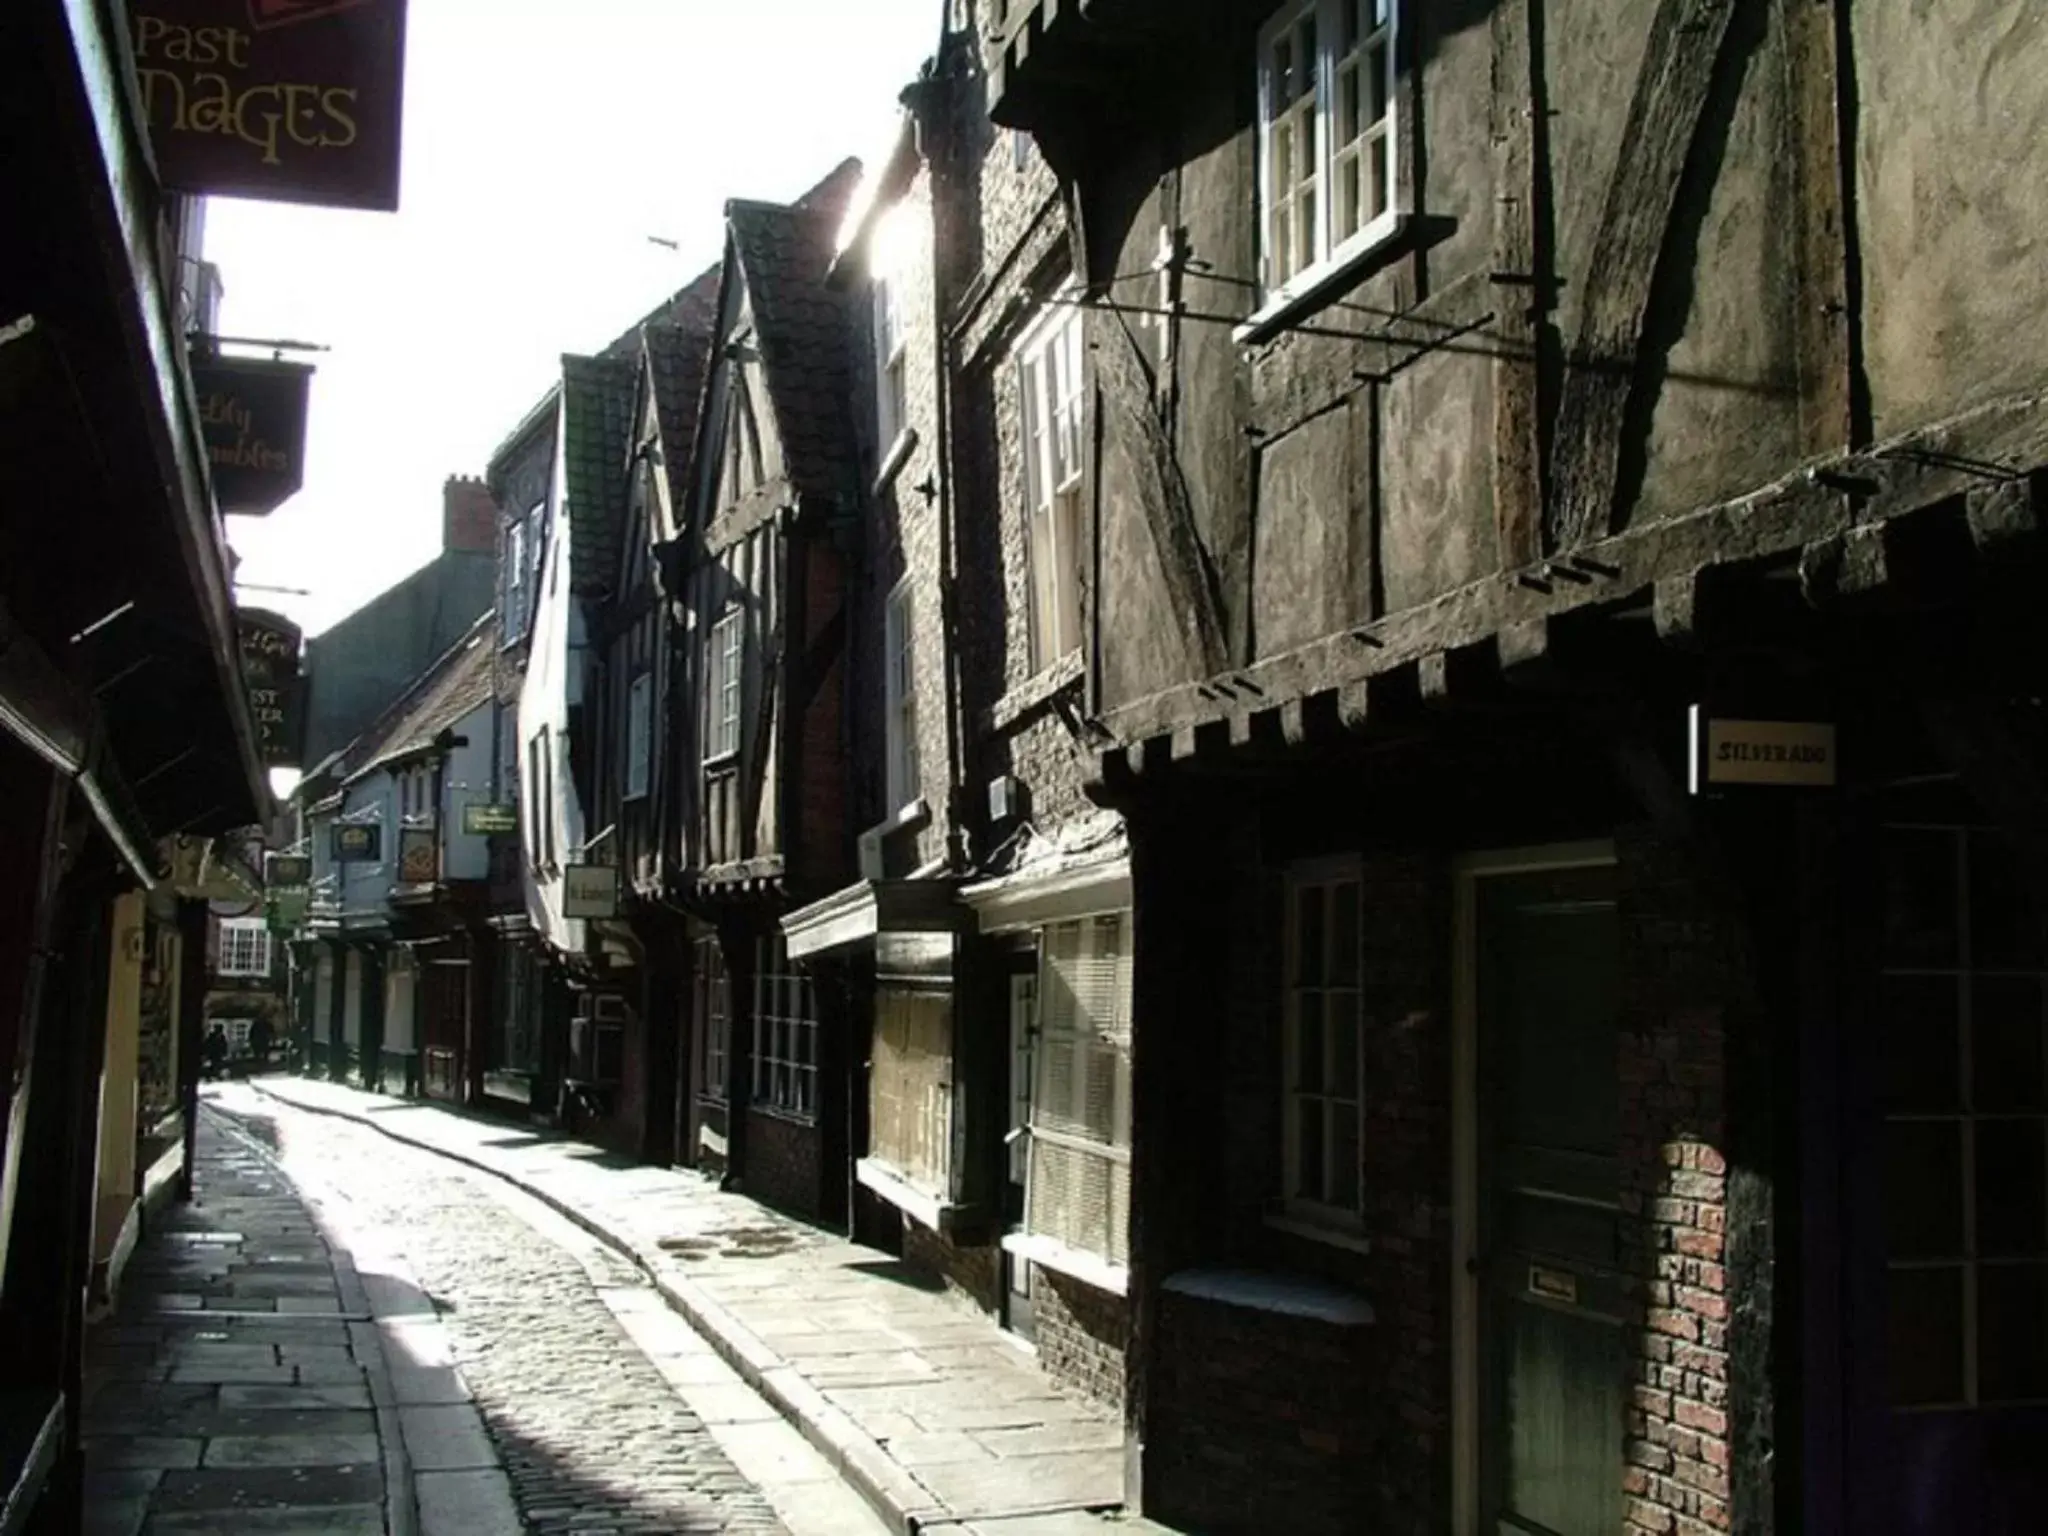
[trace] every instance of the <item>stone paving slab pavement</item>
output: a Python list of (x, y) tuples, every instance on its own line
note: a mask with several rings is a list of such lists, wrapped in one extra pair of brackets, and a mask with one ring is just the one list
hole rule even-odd
[[(631, 1259), (744, 1383), (802, 1431), (828, 1469), (854, 1485), (893, 1528), (907, 1533), (932, 1525), (990, 1536), (1105, 1536), (1108, 1531), (1165, 1533), (1165, 1527), (1120, 1514), (1123, 1449), (1121, 1419), (1106, 1407), (1054, 1389), (1031, 1355), (963, 1302), (930, 1288), (888, 1257), (767, 1210), (688, 1171), (619, 1165), (594, 1145), (438, 1107), (300, 1078), (268, 1078), (249, 1086), (280, 1103), (348, 1120), (510, 1182)], [(688, 1387), (701, 1412), (718, 1405), (697, 1396), (715, 1380)], [(759, 1412), (736, 1392), (733, 1413)]]
[[(351, 1338), (348, 1308), (361, 1300), (348, 1254), (331, 1247), (304, 1200), (261, 1151), (203, 1117), (197, 1133), (197, 1201), (166, 1207), (127, 1268), (117, 1311), (89, 1336), (84, 1408), (88, 1536), (145, 1536), (184, 1531), (286, 1532), (376, 1536), (406, 1528), (410, 1499), (402, 1468), (387, 1457), (369, 1386), (382, 1361)], [(320, 1304), (317, 1313), (281, 1312), (275, 1302), (285, 1295)]]

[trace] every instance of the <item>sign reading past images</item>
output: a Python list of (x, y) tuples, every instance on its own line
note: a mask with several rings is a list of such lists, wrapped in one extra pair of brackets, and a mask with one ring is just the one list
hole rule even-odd
[(266, 858), (266, 887), (272, 891), (305, 889), (310, 886), (312, 878), (312, 860), (309, 856), (272, 853)]
[(331, 830), (331, 856), (335, 863), (381, 863), (381, 823), (336, 823)]
[(236, 614), (243, 677), (256, 730), (259, 759), (265, 767), (294, 767), (300, 765), (300, 716), (303, 694), (300, 666), (301, 630), (278, 614), (245, 608)]
[(619, 894), (619, 873), (616, 867), (604, 865), (576, 865), (563, 869), (563, 916), (568, 919), (608, 919), (617, 916)]
[(1727, 719), (1708, 717), (1699, 744), (1698, 778), (1708, 785), (1749, 785), (1823, 788), (1835, 785), (1838, 774), (1836, 728), (1833, 723), (1802, 721)]
[(405, 0), (130, 0), (135, 60), (153, 145), (165, 185), (179, 191), (392, 212), (398, 208), (406, 11)]
[(223, 513), (266, 516), (302, 488), (311, 367), (305, 364), (194, 353), (191, 367), (217, 504)]

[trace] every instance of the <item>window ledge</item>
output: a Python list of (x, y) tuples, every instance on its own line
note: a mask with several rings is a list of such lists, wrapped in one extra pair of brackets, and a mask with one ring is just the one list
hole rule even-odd
[(1336, 290), (1356, 283), (1390, 259), (1402, 245), (1412, 219), (1408, 215), (1389, 212), (1352, 238), (1352, 249), (1300, 272), (1232, 331), (1232, 341), (1241, 346), (1252, 346), (1271, 340), (1307, 314), (1329, 302)]
[(1167, 1293), (1263, 1313), (1308, 1319), (1343, 1327), (1366, 1327), (1377, 1321), (1373, 1307), (1365, 1298), (1341, 1287), (1314, 1278), (1283, 1273), (1217, 1269), (1186, 1270), (1167, 1277), (1161, 1288)]
[(736, 769), (740, 752), (736, 747), (704, 758), (702, 763), (703, 771), (708, 774), (718, 774)]
[(1359, 1254), (1369, 1254), (1373, 1251), (1370, 1240), (1361, 1232), (1343, 1229), (1299, 1214), (1284, 1212), (1269, 1212), (1264, 1219), (1264, 1225), (1273, 1230)]
[(935, 1233), (948, 1234), (957, 1226), (968, 1208), (922, 1189), (889, 1164), (873, 1157), (863, 1157), (856, 1162), (856, 1179), (861, 1186)]
[(904, 427), (884, 454), (871, 489), (871, 495), (877, 499), (887, 493), (918, 445), (919, 437), (915, 427)]
[(1099, 1256), (1074, 1249), (1045, 1234), (1011, 1233), (1003, 1237), (1001, 1246), (1005, 1252), (1110, 1294), (1124, 1296), (1128, 1294), (1129, 1266), (1111, 1263)]
[(1064, 690), (1080, 682), (1084, 672), (1083, 653), (1077, 649), (1042, 669), (1005, 694), (988, 709), (986, 728), (992, 732), (1006, 729), (1030, 713), (1046, 704)]
[(859, 835), (865, 838), (884, 839), (909, 828), (925, 826), (932, 819), (929, 802), (920, 796), (915, 798), (883, 820)]
[(754, 1102), (749, 1105), (750, 1114), (772, 1119), (783, 1123), (808, 1129), (817, 1127), (817, 1115), (761, 1102)]

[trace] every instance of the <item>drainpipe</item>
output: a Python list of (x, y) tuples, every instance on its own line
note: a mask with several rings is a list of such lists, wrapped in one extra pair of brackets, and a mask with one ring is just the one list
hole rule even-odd
[[(963, 873), (969, 865), (962, 817), (966, 803), (965, 722), (960, 667), (961, 636), (957, 594), (957, 547), (954, 446), (951, 416), (955, 345), (948, 323), (948, 220), (942, 212), (950, 206), (941, 194), (951, 171), (926, 152), (928, 116), (935, 97), (945, 98), (938, 86), (950, 64), (943, 54), (931, 88), (918, 94), (915, 120), (919, 152), (930, 169), (933, 193), (933, 331), (937, 340), (936, 407), (941, 634), (944, 661), (948, 778), (946, 857), (949, 870)], [(942, 133), (935, 138), (942, 146), (948, 141)]]

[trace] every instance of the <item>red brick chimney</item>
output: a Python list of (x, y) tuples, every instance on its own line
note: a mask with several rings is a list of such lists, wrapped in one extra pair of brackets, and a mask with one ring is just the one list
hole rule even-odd
[(447, 551), (495, 553), (498, 511), (491, 494), (481, 479), (450, 475), (444, 486), (443, 549)]

